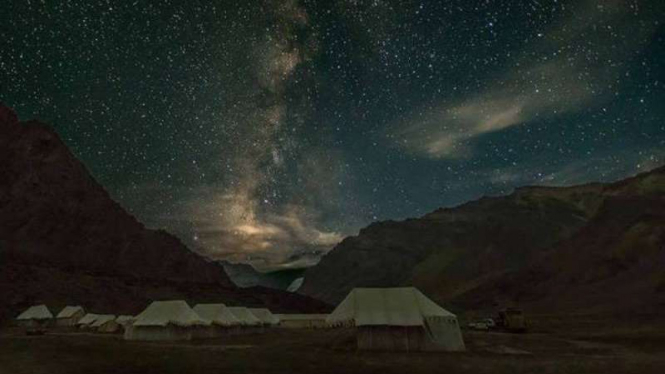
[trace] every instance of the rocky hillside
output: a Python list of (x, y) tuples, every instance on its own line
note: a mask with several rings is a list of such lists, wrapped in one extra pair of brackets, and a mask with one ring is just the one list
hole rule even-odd
[[(656, 278), (655, 270), (665, 254), (662, 243), (662, 206), (665, 193), (665, 167), (640, 176), (611, 184), (593, 184), (563, 188), (545, 187), (529, 187), (517, 189), (512, 195), (485, 198), (450, 209), (441, 209), (416, 219), (375, 223), (364, 229), (356, 236), (347, 238), (321, 260), (319, 265), (307, 271), (301, 292), (332, 303), (338, 302), (354, 286), (391, 286), (413, 284), (440, 302), (467, 307), (480, 308), (521, 301), (525, 303), (524, 292), (529, 295), (528, 301), (545, 307), (555, 302), (554, 293), (561, 290), (560, 283), (567, 279), (577, 279), (583, 274), (596, 280), (613, 278), (604, 291), (609, 298), (613, 291), (610, 284), (619, 284), (625, 271), (636, 273), (647, 271)], [(567, 309), (591, 308), (599, 303), (583, 297), (588, 290), (579, 289)], [(663, 281), (655, 279), (645, 286), (655, 292)], [(546, 284), (535, 286), (533, 277), (541, 277)], [(637, 285), (637, 279), (632, 276), (632, 284)]]
[[(76, 159), (52, 129), (37, 121), (19, 122), (15, 113), (0, 103), (0, 302), (6, 311), (34, 301), (64, 297), (77, 289), (80, 299), (70, 301), (86, 304), (86, 299), (113, 298), (118, 299), (118, 304), (135, 305), (147, 299), (149, 294), (143, 285), (160, 290), (162, 296), (187, 294), (196, 289), (218, 290), (228, 297), (235, 295), (250, 295), (250, 291), (239, 291), (231, 282), (221, 266), (202, 257), (188, 249), (175, 237), (163, 231), (147, 229), (109, 197), (108, 193), (89, 174), (83, 164)], [(273, 305), (280, 304), (280, 295), (284, 296), (285, 307), (290, 302), (306, 307), (310, 299), (258, 289), (259, 294), (264, 293)], [(320, 303), (312, 302), (313, 307), (321, 307)]]
[(509, 303), (518, 303), (543, 312), (553, 309), (589, 313), (624, 312), (652, 314), (662, 312), (665, 308), (665, 167), (627, 180), (606, 186), (602, 191), (603, 203), (590, 221), (571, 237), (558, 243), (529, 264), (483, 284), (460, 296), (455, 302), (468, 308), (476, 309)]

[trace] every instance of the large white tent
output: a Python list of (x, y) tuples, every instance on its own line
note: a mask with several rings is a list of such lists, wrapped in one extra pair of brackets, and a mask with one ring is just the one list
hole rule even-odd
[(465, 349), (461, 333), (456, 316), (442, 308), (413, 287), (401, 288), (355, 288), (347, 296), (327, 318), (328, 325), (337, 326), (352, 326), (356, 328), (358, 348), (372, 350), (438, 350), (459, 351)]
[(197, 304), (193, 309), (200, 317), (211, 322), (211, 325), (209, 329), (202, 330), (199, 335), (202, 337), (218, 337), (235, 333), (237, 333), (241, 323), (223, 303), (217, 303), (215, 304)]
[(152, 303), (141, 313), (136, 317), (134, 323), (125, 330), (124, 338), (130, 340), (188, 340), (196, 335), (196, 329), (210, 326), (211, 322), (201, 318), (184, 300), (174, 300), (170, 301), (156, 301)]
[(61, 310), (56, 317), (56, 325), (62, 327), (66, 327), (75, 326), (78, 322), (81, 319), (85, 316), (85, 312), (82, 306), (67, 306)]
[(38, 305), (32, 306), (23, 312), (16, 318), (17, 322), (20, 326), (29, 327), (45, 326), (53, 320), (53, 315), (46, 306), (42, 304), (43, 305)]
[(265, 308), (247, 308), (255, 317), (261, 321), (264, 326), (274, 326), (279, 324), (279, 320), (269, 309)]

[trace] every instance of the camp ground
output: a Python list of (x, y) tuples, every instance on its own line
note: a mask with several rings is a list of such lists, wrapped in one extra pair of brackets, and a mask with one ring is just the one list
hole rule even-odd
[(459, 325), (456, 316), (439, 306), (415, 288), (407, 287), (403, 288), (355, 288), (348, 295), (327, 318), (327, 323), (332, 326), (355, 327), (358, 349), (365, 350), (423, 351), (434, 350), (463, 351), (465, 347)]
[(36, 305), (30, 307), (19, 315), (16, 319), (18, 324), (23, 327), (31, 328), (44, 327), (48, 326), (52, 322), (53, 318), (53, 314), (49, 310), (46, 305)]
[(211, 322), (202, 318), (183, 300), (173, 300), (169, 301), (156, 301), (150, 304), (144, 311), (137, 315), (132, 325), (125, 330), (124, 337), (127, 340), (191, 340), (196, 334), (196, 330), (209, 327)]
[(310, 329), (327, 328), (326, 318), (328, 317), (328, 314), (277, 314), (276, 316), (279, 320), (279, 327), (285, 328), (306, 329)]

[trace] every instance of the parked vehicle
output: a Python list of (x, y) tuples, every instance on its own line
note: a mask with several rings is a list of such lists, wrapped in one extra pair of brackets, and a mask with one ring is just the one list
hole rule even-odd
[(496, 327), (496, 323), (495, 323), (494, 319), (490, 318), (485, 318), (487, 319), (483, 319), (481, 322), (485, 323), (488, 327), (490, 329), (494, 328)]
[(490, 326), (483, 321), (478, 321), (480, 322), (472, 322), (467, 325), (468, 328), (474, 330), (484, 331), (488, 331)]
[(513, 332), (522, 333), (527, 331), (528, 325), (526, 318), (522, 310), (514, 308), (508, 308), (498, 312), (496, 320), (496, 327), (509, 332)]

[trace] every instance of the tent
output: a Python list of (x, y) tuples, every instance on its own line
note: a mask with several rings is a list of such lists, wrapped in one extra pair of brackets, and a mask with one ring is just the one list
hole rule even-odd
[(134, 323), (129, 326), (125, 331), (124, 338), (128, 340), (190, 340), (195, 334), (196, 329), (209, 326), (211, 322), (203, 319), (182, 300), (174, 300), (170, 301), (154, 301), (141, 313), (136, 317)]
[(53, 319), (53, 315), (44, 304), (40, 305), (32, 306), (23, 312), (16, 318), (17, 322), (20, 326), (27, 327), (42, 327), (47, 326)]
[(247, 308), (255, 317), (261, 321), (264, 326), (275, 326), (279, 324), (279, 320), (269, 309), (265, 308)]
[(370, 350), (403, 350), (407, 351), (436, 350), (461, 351), (465, 348), (456, 316), (442, 308), (413, 287), (402, 288), (355, 288), (349, 294), (327, 318), (327, 323), (333, 326), (355, 326), (358, 348)]
[(279, 314), (275, 316), (279, 319), (279, 326), (286, 328), (301, 328), (305, 329), (316, 328), (324, 328), (328, 327), (326, 323), (327, 314)]
[(82, 329), (89, 328), (99, 315), (91, 313), (87, 313), (76, 323), (76, 327), (77, 326)]
[(95, 320), (90, 326), (93, 329), (98, 332), (107, 333), (111, 333), (116, 332), (120, 329), (120, 325), (116, 321), (116, 315), (99, 315)]
[(80, 306), (67, 306), (61, 310), (56, 317), (56, 326), (63, 327), (70, 327), (76, 325), (80, 319), (84, 317), (85, 313), (84, 309)]
[(116, 318), (116, 322), (120, 325), (124, 327), (133, 323), (134, 319), (134, 317), (130, 315), (120, 315)]
[(240, 327), (241, 323), (225, 305), (226, 304), (218, 303), (216, 304), (197, 304), (193, 309), (200, 317), (211, 322), (211, 325), (209, 329), (200, 331), (200, 337), (217, 337), (237, 333)]
[(245, 332), (262, 332), (263, 330), (262, 322), (256, 317), (245, 307), (227, 307), (230, 312), (240, 321), (240, 325), (241, 327), (239, 331), (242, 333)]

